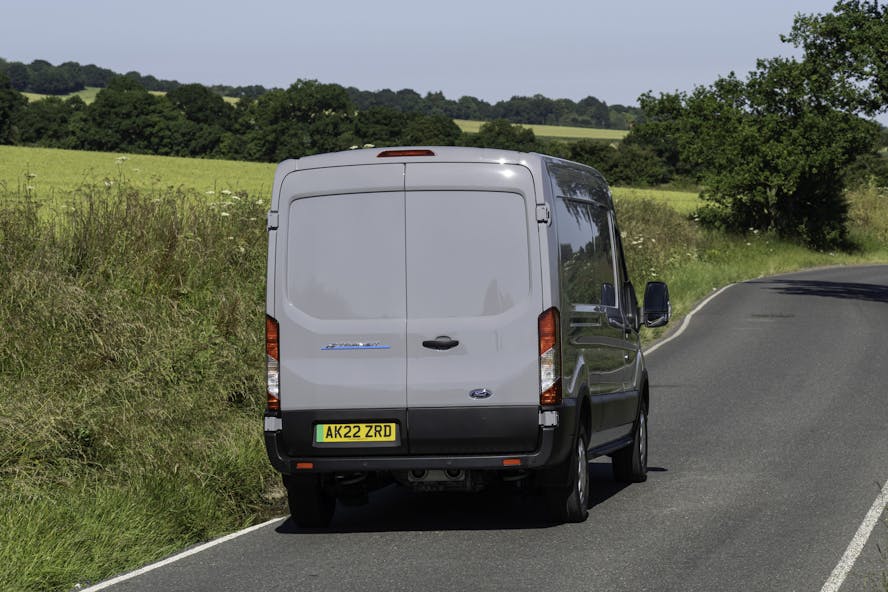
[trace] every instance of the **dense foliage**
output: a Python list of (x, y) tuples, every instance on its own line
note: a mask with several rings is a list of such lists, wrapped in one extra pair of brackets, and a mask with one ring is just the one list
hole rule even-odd
[(732, 74), (688, 93), (645, 94), (640, 101), (647, 120), (631, 131), (625, 143), (651, 147), (673, 173), (691, 176), (704, 187), (703, 197), (710, 204), (701, 212), (704, 220), (738, 232), (748, 229), (775, 230), (780, 236), (800, 240), (819, 249), (845, 245), (847, 210), (844, 194), (846, 170), (863, 159), (872, 164), (877, 175), (885, 173), (884, 159), (874, 157), (880, 141), (878, 125), (859, 116), (873, 115), (886, 109), (886, 73), (884, 49), (888, 44), (888, 10), (875, 2), (839, 1), (831, 15), (798, 16), (788, 40), (801, 45), (805, 54), (800, 60), (780, 58), (761, 60), (745, 80)]

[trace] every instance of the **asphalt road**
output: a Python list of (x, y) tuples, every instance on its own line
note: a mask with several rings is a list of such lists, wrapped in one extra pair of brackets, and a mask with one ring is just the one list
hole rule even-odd
[[(748, 282), (730, 287), (699, 311), (682, 334), (647, 356), (651, 379), (650, 474), (646, 483), (621, 486), (612, 481), (609, 462), (601, 458), (592, 464), (592, 505), (587, 523), (555, 526), (543, 520), (542, 500), (508, 493), (417, 495), (390, 487), (371, 495), (371, 505), (339, 511), (329, 532), (311, 532), (282, 521), (110, 587), (115, 592), (143, 590), (319, 590), (525, 590), (688, 591), (821, 590), (875, 500), (888, 474), (888, 266), (820, 270)], [(878, 526), (840, 590), (876, 590), (888, 562), (879, 557), (879, 549), (888, 550), (888, 529)]]

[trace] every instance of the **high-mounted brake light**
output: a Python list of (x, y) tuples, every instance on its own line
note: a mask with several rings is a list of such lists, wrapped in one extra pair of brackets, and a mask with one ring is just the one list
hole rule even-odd
[(280, 416), (280, 364), (279, 341), (279, 323), (273, 318), (266, 315), (266, 344), (267, 366), (267, 396), (266, 415)]
[(560, 322), (560, 316), (557, 308), (553, 307), (543, 312), (538, 318), (539, 344), (540, 396), (540, 405), (558, 405), (562, 400), (561, 381)]
[(424, 149), (408, 149), (404, 150), (386, 150), (381, 152), (376, 156), (381, 158), (386, 157), (396, 157), (419, 156), (435, 156), (435, 154), (432, 150)]

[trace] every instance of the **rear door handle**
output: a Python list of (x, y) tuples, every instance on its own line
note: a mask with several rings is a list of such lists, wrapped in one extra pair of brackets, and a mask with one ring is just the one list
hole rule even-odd
[(426, 340), (422, 342), (422, 345), (427, 348), (437, 350), (446, 350), (455, 347), (459, 344), (459, 341), (451, 339), (449, 336), (439, 336), (433, 340)]

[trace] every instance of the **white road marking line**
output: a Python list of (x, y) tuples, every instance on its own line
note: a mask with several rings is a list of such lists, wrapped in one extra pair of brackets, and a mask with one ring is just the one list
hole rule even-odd
[(871, 533), (888, 504), (888, 481), (886, 481), (880, 492), (851, 541), (841, 559), (832, 572), (829, 578), (821, 589), (821, 592), (838, 592), (844, 581), (863, 549)]
[(95, 592), (146, 573), (187, 557), (201, 552), (254, 531), (283, 520), (285, 518), (279, 517), (267, 521), (227, 535), (192, 548), (178, 554), (128, 573), (117, 576), (113, 578), (89, 587), (81, 589), (79, 592)]
[(643, 351), (644, 355), (648, 355), (668, 343), (680, 336), (686, 329), (692, 317), (714, 298), (729, 288), (737, 284), (729, 284), (719, 289), (711, 294), (689, 313), (685, 317), (681, 325), (677, 331), (668, 337), (656, 343), (646, 350)]

